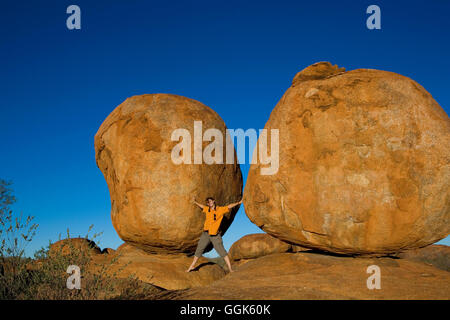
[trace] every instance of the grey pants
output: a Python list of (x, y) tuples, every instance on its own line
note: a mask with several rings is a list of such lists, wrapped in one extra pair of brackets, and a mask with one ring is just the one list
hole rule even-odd
[(201, 257), (205, 249), (209, 244), (211, 241), (214, 247), (214, 248), (221, 257), (225, 257), (227, 254), (227, 252), (224, 247), (223, 244), (222, 238), (220, 234), (214, 235), (210, 235), (209, 236), (208, 231), (203, 231), (203, 232), (200, 238), (195, 252), (195, 256), (197, 257)]

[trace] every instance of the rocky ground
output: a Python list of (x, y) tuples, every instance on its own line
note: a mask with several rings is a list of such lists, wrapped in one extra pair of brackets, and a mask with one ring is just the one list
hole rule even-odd
[[(450, 299), (450, 247), (442, 245), (433, 245), (392, 256), (379, 257), (338, 255), (304, 248), (300, 251), (294, 250), (277, 252), (266, 248), (276, 248), (277, 239), (264, 235), (257, 237), (249, 235), (238, 241), (234, 247), (233, 272), (229, 273), (222, 258), (209, 259), (201, 258), (193, 272), (188, 273), (184, 272), (192, 260), (191, 256), (179, 254), (151, 254), (125, 243), (116, 250), (98, 250), (94, 246), (92, 269), (107, 266), (108, 275), (114, 282), (127, 284), (126, 279), (131, 275), (135, 275), (141, 285), (136, 285), (136, 292), (127, 295), (127, 299), (155, 299), (159, 300), (184, 299), (204, 299), (208, 300), (229, 299), (257, 300), (262, 299), (272, 300), (335, 299), (415, 299), (446, 300)], [(380, 289), (368, 289), (367, 282), (372, 273), (368, 273), (368, 266), (378, 266), (380, 271)], [(258, 245), (250, 246), (246, 244), (249, 240), (253, 243), (262, 242)], [(255, 258), (241, 258), (251, 256)], [(143, 291), (144, 286), (148, 291)]]
[[(219, 266), (226, 269), (221, 258), (201, 261), (198, 268), (188, 274), (183, 273), (190, 260), (186, 257), (181, 263), (179, 258), (174, 258), (178, 263), (171, 266), (166, 261), (155, 263), (155, 258), (148, 257), (135, 260), (130, 265), (130, 270), (138, 271), (137, 275), (152, 284), (151, 274), (157, 275), (154, 284), (163, 289), (146, 298), (153, 299), (204, 299), (208, 300), (229, 299), (257, 300), (262, 299), (274, 300), (329, 299), (429, 299), (450, 299), (450, 278), (449, 265), (449, 246), (433, 246), (400, 255), (404, 257), (351, 257), (328, 254), (312, 250), (300, 252), (275, 253), (253, 259), (233, 261), (235, 271), (231, 273), (219, 272)], [(381, 278), (381, 289), (367, 289), (367, 279), (372, 275), (366, 271), (370, 265), (376, 265), (380, 268)], [(174, 288), (182, 288), (179, 290), (170, 290)]]
[[(310, 251), (293, 253), (279, 253), (261, 257), (247, 262), (236, 267), (236, 271), (207, 286), (189, 289), (178, 294), (175, 299), (308, 299), (450, 299), (450, 273), (429, 264), (398, 258), (357, 258), (329, 255)], [(367, 289), (367, 279), (371, 274), (366, 273), (369, 265), (376, 265), (380, 267), (381, 275), (381, 289)]]

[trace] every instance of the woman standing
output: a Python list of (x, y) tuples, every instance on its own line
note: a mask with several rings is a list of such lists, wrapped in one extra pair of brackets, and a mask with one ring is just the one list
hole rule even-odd
[(242, 203), (242, 199), (238, 202), (230, 204), (226, 206), (216, 206), (215, 198), (209, 197), (206, 200), (206, 206), (199, 203), (194, 198), (193, 202), (202, 209), (206, 216), (203, 231), (198, 243), (193, 262), (185, 272), (189, 272), (193, 269), (199, 257), (201, 257), (206, 247), (211, 243), (213, 244), (214, 248), (221, 257), (223, 257), (228, 267), (230, 272), (233, 272), (228, 254), (223, 245), (222, 238), (219, 232), (221, 222), (223, 218), (224, 214), (228, 213), (230, 209)]

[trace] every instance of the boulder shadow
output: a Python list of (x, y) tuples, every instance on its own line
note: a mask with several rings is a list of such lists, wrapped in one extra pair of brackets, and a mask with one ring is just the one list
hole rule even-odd
[(324, 256), (328, 256), (346, 258), (386, 258), (395, 260), (400, 259), (402, 259), (396, 255), (398, 254), (347, 254), (343, 254), (326, 251), (317, 249), (308, 249), (308, 250), (296, 252), (290, 252), (295, 253), (304, 253), (320, 255)]
[(345, 258), (352, 257), (356, 257), (356, 255), (347, 254), (343, 254), (335, 253), (327, 251), (316, 249), (309, 249), (307, 250), (295, 252), (291, 251), (290, 252), (295, 254), (298, 253), (303, 253), (320, 255), (338, 257), (347, 257)]

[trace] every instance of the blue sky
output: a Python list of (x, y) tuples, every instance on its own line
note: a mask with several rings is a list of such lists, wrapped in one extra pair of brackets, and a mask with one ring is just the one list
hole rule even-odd
[[(18, 201), (14, 208), (26, 214), (34, 215), (41, 226), (29, 253), (47, 244), (49, 239), (55, 240), (69, 227), (73, 235), (84, 235), (92, 223), (97, 231), (103, 231), (100, 246), (115, 248), (122, 243), (111, 224), (109, 191), (102, 174), (96, 166), (93, 139), (99, 126), (111, 111), (129, 96), (147, 93), (172, 93), (193, 98), (213, 108), (224, 120), (229, 128), (263, 128), (272, 110), (298, 71), (318, 61), (329, 61), (347, 69), (370, 68), (392, 71), (412, 78), (425, 87), (449, 114), (450, 48), (449, 42), (450, 18), (450, 2), (445, 0), (419, 1), (229, 1), (139, 1), (135, 0), (83, 1), (41, 1), (3, 1), (0, 13), (0, 131), (1, 137), (0, 178), (12, 180)], [(226, 249), (243, 235), (261, 231), (249, 221), (241, 207), (232, 226), (223, 238)], [(66, 7), (76, 3), (81, 9), (81, 30), (67, 30), (66, 25)], [(376, 3), (381, 9), (381, 30), (367, 30), (366, 25), (366, 7)], [(249, 166), (241, 165), (245, 179)], [(448, 238), (441, 243), (450, 244)]]

